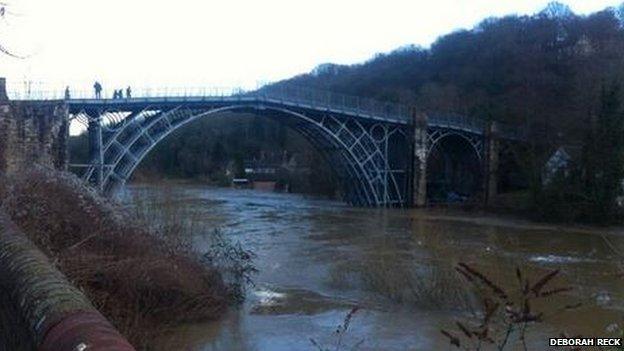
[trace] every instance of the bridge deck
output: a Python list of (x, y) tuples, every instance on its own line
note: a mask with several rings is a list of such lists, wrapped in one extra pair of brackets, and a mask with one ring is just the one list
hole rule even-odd
[[(247, 106), (251, 107), (276, 106), (300, 109), (362, 119), (377, 122), (405, 125), (412, 124), (416, 108), (405, 105), (305, 88), (286, 86), (272, 86), (249, 92), (238, 89), (208, 88), (186, 89), (145, 89), (132, 92), (132, 98), (93, 98), (94, 94), (90, 92), (72, 93), (70, 99), (64, 99), (64, 94), (57, 92), (41, 92), (24, 94), (14, 93), (9, 95), (15, 100), (65, 100), (69, 107), (71, 113), (79, 113), (88, 110), (105, 110), (134, 111), (149, 108), (171, 108), (184, 105), (190, 107), (209, 108), (224, 104)], [(429, 113), (427, 119), (429, 128), (446, 128), (481, 135), (486, 132), (488, 123), (484, 120), (451, 113)], [(524, 131), (518, 127), (499, 123), (499, 132), (502, 138), (517, 140), (524, 140)], [(110, 96), (106, 92), (102, 92), (102, 96)]]
[(173, 107), (182, 105), (198, 107), (212, 107), (216, 105), (230, 104), (258, 106), (265, 105), (276, 105), (286, 107), (294, 107), (302, 109), (318, 111), (396, 124), (410, 124), (412, 119), (409, 115), (397, 113), (389, 108), (388, 112), (367, 110), (356, 106), (325, 104), (316, 103), (312, 101), (283, 99), (276, 97), (259, 94), (260, 95), (220, 96), (158, 97), (146, 97), (115, 99), (71, 99), (67, 100), (71, 112), (77, 113), (85, 109), (101, 109), (105, 110), (113, 108), (128, 109), (143, 109), (149, 107), (157, 108), (162, 107)]

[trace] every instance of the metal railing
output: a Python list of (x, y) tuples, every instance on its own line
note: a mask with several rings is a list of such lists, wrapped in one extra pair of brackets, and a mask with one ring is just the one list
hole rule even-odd
[(449, 113), (433, 113), (428, 115), (428, 125), (446, 128), (459, 129), (466, 131), (472, 132), (477, 134), (481, 134), (485, 132), (487, 127), (487, 121), (477, 118), (467, 117), (467, 116)]
[(529, 132), (527, 127), (525, 126), (506, 123), (498, 122), (498, 132), (501, 137), (505, 139), (520, 141), (528, 139)]
[[(257, 100), (271, 102), (354, 115), (362, 117), (406, 124), (411, 123), (415, 109), (406, 105), (319, 90), (284, 84), (266, 86), (252, 90), (233, 87), (179, 87), (157, 88), (150, 87), (132, 88), (130, 99), (126, 95), (126, 91), (122, 90), (123, 97), (119, 99), (113, 99), (114, 90), (103, 89), (100, 94), (102, 102), (134, 101), (147, 100), (151, 102), (157, 102), (161, 100), (197, 101), (202, 100)], [(487, 124), (485, 120), (452, 113), (433, 113), (428, 115), (428, 122), (430, 126), (453, 128), (480, 134), (486, 132)], [(13, 100), (62, 100), (66, 98), (64, 90), (49, 90), (39, 89), (35, 90), (23, 85), (8, 86), (8, 97)], [(510, 125), (501, 125), (500, 133), (502, 137), (519, 140), (526, 137), (523, 129)], [(96, 100), (94, 90), (69, 90), (70, 101), (91, 101)]]
[[(140, 99), (148, 99), (153, 100), (178, 98), (183, 101), (201, 99), (212, 100), (220, 98), (255, 98), (263, 100), (271, 100), (293, 105), (303, 105), (317, 109), (335, 111), (373, 118), (397, 121), (403, 123), (408, 123), (411, 119), (411, 110), (408, 106), (394, 103), (384, 102), (373, 99), (334, 93), (325, 91), (285, 85), (271, 86), (249, 91), (239, 88), (218, 87), (172, 88), (132, 88), (131, 97), (127, 98), (126, 91), (122, 90), (122, 100), (130, 101)], [(34, 90), (22, 88), (14, 89), (9, 88), (8, 95), (11, 100), (62, 100), (66, 98), (65, 90)], [(70, 100), (90, 100), (95, 99), (95, 91), (76, 91), (70, 89), (69, 94)], [(100, 95), (102, 100), (113, 100), (114, 90), (103, 89)]]
[[(239, 88), (221, 87), (193, 87), (157, 88), (145, 87), (143, 88), (132, 88), (130, 99), (143, 98), (155, 98), (176, 97), (180, 98), (187, 97), (225, 97), (243, 94), (247, 91)], [(41, 101), (50, 100), (63, 100), (66, 98), (64, 90), (32, 90), (23, 88), (19, 89), (14, 89), (8, 88), (8, 95), (11, 100), (37, 100)], [(94, 90), (70, 90), (69, 95), (71, 100), (79, 100), (96, 99)], [(112, 100), (115, 90), (111, 89), (103, 89), (100, 94), (102, 100)], [(127, 100), (126, 90), (122, 88), (122, 97)]]
[(283, 85), (278, 86), (271, 86), (263, 88), (253, 94), (258, 94), (266, 99), (277, 100), (285, 102), (293, 102), (302, 105), (346, 113), (349, 113), (372, 118), (378, 118), (397, 121), (403, 123), (411, 123), (412, 117), (412, 108), (406, 105), (381, 101), (373, 99), (354, 96), (313, 89)]

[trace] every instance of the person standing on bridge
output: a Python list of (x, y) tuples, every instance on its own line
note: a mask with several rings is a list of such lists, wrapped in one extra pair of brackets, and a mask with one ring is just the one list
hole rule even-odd
[(129, 85), (126, 89), (126, 98), (131, 98), (131, 88)]
[(69, 100), (70, 98), (70, 93), (69, 86), (66, 86), (65, 93), (64, 91), (64, 96), (65, 100)]
[(101, 85), (97, 80), (94, 85), (95, 94), (95, 98), (97, 99), (101, 99), (102, 86)]

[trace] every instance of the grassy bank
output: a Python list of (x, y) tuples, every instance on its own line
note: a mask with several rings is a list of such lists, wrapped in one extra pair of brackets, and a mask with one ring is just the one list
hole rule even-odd
[(152, 226), (148, 227), (136, 214), (102, 198), (84, 186), (74, 176), (42, 168), (37, 168), (17, 175), (4, 177), (0, 183), (0, 205), (39, 248), (45, 252), (58, 267), (73, 283), (81, 288), (97, 308), (139, 349), (149, 349), (150, 340), (180, 323), (218, 318), (235, 294), (224, 282), (222, 275), (215, 266), (176, 237), (176, 227), (165, 233)]

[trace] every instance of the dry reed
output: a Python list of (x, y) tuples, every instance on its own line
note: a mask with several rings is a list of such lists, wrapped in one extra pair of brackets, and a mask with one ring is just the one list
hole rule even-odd
[[(517, 267), (515, 273), (518, 287), (512, 291), (507, 290), (470, 264), (460, 263), (456, 266), (456, 271), (471, 284), (478, 296), (481, 304), (472, 320), (455, 322), (456, 331), (441, 330), (442, 334), (449, 339), (450, 345), (465, 350), (485, 350), (493, 349), (498, 350), (517, 349), (528, 350), (527, 339), (529, 328), (544, 321), (546, 313), (535, 309), (534, 304), (536, 300), (548, 298), (572, 290), (567, 287), (547, 288), (558, 274), (560, 270), (555, 270), (548, 272), (533, 282)], [(553, 307), (552, 313), (578, 308), (580, 304)]]

